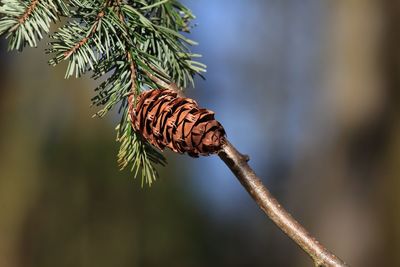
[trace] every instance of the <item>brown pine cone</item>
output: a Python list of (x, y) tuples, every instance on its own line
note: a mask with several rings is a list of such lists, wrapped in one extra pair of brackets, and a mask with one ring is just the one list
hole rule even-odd
[(134, 130), (140, 132), (144, 138), (154, 146), (161, 150), (167, 147), (175, 152), (182, 153), (187, 152), (190, 156), (195, 157), (202, 155), (206, 156), (218, 152), (222, 145), (225, 135), (225, 131), (221, 124), (214, 119), (214, 112), (204, 109), (199, 108), (197, 103), (192, 99), (181, 97), (174, 90), (166, 90), (154, 89), (156, 90), (145, 91), (139, 96), (135, 107), (131, 100), (129, 110)]

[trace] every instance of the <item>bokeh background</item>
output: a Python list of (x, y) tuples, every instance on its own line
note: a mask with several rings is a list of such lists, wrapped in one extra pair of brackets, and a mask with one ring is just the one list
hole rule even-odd
[[(400, 266), (400, 31), (400, 3), (393, 0), (341, 0), (331, 1), (309, 0), (205, 0), (201, 1), (187, 0), (186, 4), (198, 15), (192, 37), (201, 43), (194, 51), (204, 54), (203, 60), (208, 66), (207, 80), (198, 79), (196, 88), (187, 90), (188, 95), (195, 98), (204, 106), (216, 111), (217, 117), (224, 125), (231, 141), (242, 152), (250, 155), (252, 165), (265, 183), (291, 213), (328, 247), (353, 266)], [(217, 157), (197, 159), (166, 153), (170, 164), (161, 170), (161, 177), (151, 189), (142, 188), (129, 171), (119, 172), (116, 162), (117, 147), (114, 130), (118, 117), (112, 114), (103, 120), (90, 118), (95, 111), (89, 104), (95, 83), (88, 78), (63, 80), (64, 67), (50, 68), (43, 53), (45, 42), (37, 49), (27, 49), (22, 53), (6, 53), (6, 41), (0, 40), (0, 267), (126, 266), (311, 266), (312, 262), (264, 216), (235, 178)]]

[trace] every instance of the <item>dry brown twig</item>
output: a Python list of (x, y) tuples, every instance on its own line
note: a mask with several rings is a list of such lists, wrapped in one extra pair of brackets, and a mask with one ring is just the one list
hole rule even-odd
[(237, 150), (229, 141), (227, 141), (218, 155), (232, 171), (243, 186), (248, 192), (258, 205), (264, 212), (275, 224), (313, 259), (315, 266), (340, 267), (347, 266), (347, 264), (328, 250), (317, 240), (283, 208), (275, 198), (263, 184), (260, 178), (255, 173), (248, 164), (249, 157), (241, 154)]

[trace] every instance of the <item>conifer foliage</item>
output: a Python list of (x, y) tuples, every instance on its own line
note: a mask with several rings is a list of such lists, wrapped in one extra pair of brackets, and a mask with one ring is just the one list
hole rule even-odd
[(196, 43), (185, 36), (184, 32), (190, 32), (193, 15), (190, 10), (176, 0), (23, 0), (0, 0), (0, 31), (9, 41), (9, 50), (22, 50), (25, 46), (36, 47), (39, 40), (49, 33), (51, 24), (58, 21), (50, 35), (49, 48), (45, 51), (52, 56), (48, 63), (54, 66), (64, 61), (68, 61), (65, 77), (79, 77), (88, 73), (95, 79), (103, 77), (102, 81), (95, 90), (96, 93), (92, 100), (93, 105), (100, 108), (95, 115), (101, 117), (115, 108), (121, 115), (121, 120), (117, 127), (117, 140), (120, 144), (118, 159), (121, 169), (130, 166), (135, 176), (141, 174), (142, 182), (151, 185), (157, 176), (155, 164), (165, 165), (165, 160), (161, 153), (143, 139), (141, 134), (133, 128), (129, 114), (128, 98), (133, 99), (133, 103), (137, 104), (137, 98), (143, 91), (160, 88), (168, 84), (175, 84), (178, 89), (193, 83), (193, 76), (205, 72), (205, 65), (193, 60), (200, 55), (191, 53), (189, 48)]

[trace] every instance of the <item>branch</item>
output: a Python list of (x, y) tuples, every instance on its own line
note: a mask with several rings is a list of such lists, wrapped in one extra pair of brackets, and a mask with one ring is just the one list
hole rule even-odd
[(137, 80), (136, 68), (135, 63), (130, 52), (129, 51), (125, 54), (127, 54), (127, 58), (130, 66), (130, 71), (131, 73), (130, 78), (132, 83), (131, 86), (131, 91), (135, 93), (137, 93), (136, 78)]
[(249, 157), (239, 153), (235, 147), (227, 141), (218, 155), (232, 171), (243, 186), (248, 192), (258, 205), (271, 220), (288, 236), (313, 259), (315, 265), (320, 267), (324, 266), (341, 267), (347, 266), (346, 263), (329, 251), (313, 237), (308, 233), (306, 229), (295, 220), (279, 203), (271, 194), (248, 164)]
[(92, 26), (92, 28), (88, 34), (88, 35), (83, 38), (70, 49), (69, 50), (64, 52), (64, 59), (67, 59), (90, 40), (95, 32), (96, 32), (98, 27), (101, 20), (104, 16), (105, 14), (105, 10), (109, 3), (109, 1), (106, 1), (103, 7), (97, 15), (94, 23)]
[(11, 28), (10, 28), (9, 32), (13, 32), (14, 31), (19, 27), (26, 22), (33, 12), (38, 4), (39, 4), (39, 0), (32, 0), (32, 1), (27, 7), (25, 11), (18, 19), (18, 23), (14, 26)]
[[(132, 90), (130, 90), (132, 94), (129, 96), (128, 101), (132, 101), (132, 95), (135, 99), (136, 98), (139, 92), (138, 92), (136, 84), (137, 75), (135, 63), (133, 58), (132, 57), (131, 52), (128, 48), (125, 52), (130, 68), (130, 69), (131, 89)], [(116, 6), (118, 7), (117, 12), (119, 19), (123, 26), (127, 32), (128, 28), (125, 22), (125, 18), (121, 11), (121, 0), (116, 0)]]
[(39, 1), (40, 0), (33, 0), (27, 8), (24, 14), (20, 17), (18, 21), (19, 21), (19, 24), (23, 24), (29, 17), (33, 12), (36, 6), (38, 5)]

